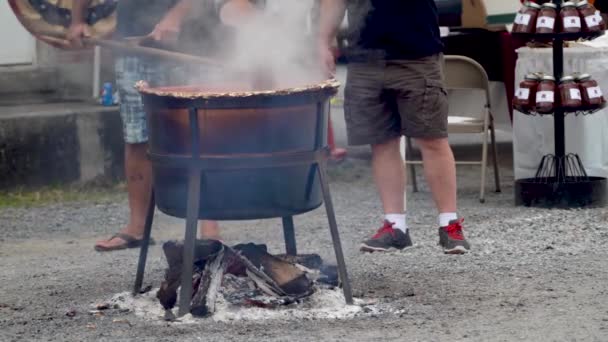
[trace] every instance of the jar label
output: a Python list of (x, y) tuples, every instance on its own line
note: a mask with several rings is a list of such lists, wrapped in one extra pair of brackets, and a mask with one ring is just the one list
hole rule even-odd
[(580, 17), (570, 16), (566, 17), (565, 16), (563, 20), (564, 24), (564, 27), (567, 28), (581, 28), (581, 21)]
[(555, 25), (555, 19), (550, 17), (545, 16), (541, 16), (543, 17), (538, 18), (537, 23), (537, 28), (543, 28), (554, 29)]
[(516, 24), (523, 25), (527, 25), (529, 24), (531, 19), (531, 15), (529, 14), (519, 13), (516, 15), (515, 22)]
[(530, 96), (530, 89), (526, 88), (518, 88), (516, 92), (516, 97), (521, 100), (528, 100)]
[(604, 20), (602, 16), (600, 11), (598, 10), (596, 10), (595, 15), (597, 17), (598, 21), (598, 23), (603, 23), (604, 21)]
[(588, 28), (599, 26), (601, 22), (600, 23), (601, 18), (596, 15), (591, 15), (586, 17), (585, 16), (585, 20)]
[(603, 96), (603, 94), (599, 86), (597, 87), (591, 87), (587, 88), (587, 93), (589, 98), (592, 99), (599, 98)]
[(538, 93), (537, 91), (536, 102), (539, 103), (554, 103), (554, 92), (552, 91), (539, 91)]
[(579, 89), (569, 89), (570, 94), (570, 98), (573, 100), (582, 100), (581, 93)]

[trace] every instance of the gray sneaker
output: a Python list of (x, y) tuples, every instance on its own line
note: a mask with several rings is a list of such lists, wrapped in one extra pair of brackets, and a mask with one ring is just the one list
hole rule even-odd
[(413, 245), (409, 234), (409, 230), (404, 233), (403, 231), (393, 228), (394, 224), (385, 220), (383, 227), (378, 230), (376, 234), (369, 239), (363, 242), (360, 249), (363, 252), (386, 252), (392, 249), (396, 249), (400, 250)]
[(462, 226), (463, 220), (452, 220), (448, 226), (439, 228), (439, 237), (440, 239), (439, 244), (444, 250), (444, 254), (466, 254), (470, 249), (470, 245), (465, 239)]

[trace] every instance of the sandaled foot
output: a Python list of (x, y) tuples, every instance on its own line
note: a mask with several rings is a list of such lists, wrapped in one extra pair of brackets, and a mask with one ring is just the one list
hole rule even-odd
[[(98, 241), (94, 247), (96, 251), (101, 252), (107, 252), (141, 247), (143, 243), (143, 238), (139, 239), (127, 234), (123, 233), (118, 233), (106, 240)], [(150, 246), (155, 244), (154, 240), (150, 237)]]

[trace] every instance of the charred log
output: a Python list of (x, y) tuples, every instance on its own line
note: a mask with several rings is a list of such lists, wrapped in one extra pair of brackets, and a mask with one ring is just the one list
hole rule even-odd
[[(314, 290), (313, 282), (304, 270), (322, 269), (322, 259), (316, 255), (307, 255), (296, 257), (276, 257), (268, 253), (266, 245), (242, 244), (231, 248), (218, 241), (197, 240), (195, 247), (195, 261), (193, 265), (193, 274), (192, 283), (187, 285), (193, 287), (193, 295), (191, 303), (191, 314), (200, 317), (209, 316), (215, 312), (216, 297), (220, 292), (228, 302), (240, 305), (252, 305), (262, 307), (276, 307), (282, 305), (288, 305), (312, 294)], [(177, 301), (177, 291), (181, 284), (183, 244), (176, 242), (167, 242), (162, 246), (168, 265), (164, 280), (156, 296), (169, 314)], [(305, 265), (304, 267), (293, 262), (298, 261)]]

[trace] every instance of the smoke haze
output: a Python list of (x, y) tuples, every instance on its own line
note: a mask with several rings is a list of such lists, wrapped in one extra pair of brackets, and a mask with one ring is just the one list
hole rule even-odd
[[(295, 87), (318, 83), (325, 78), (316, 58), (315, 47), (310, 20), (315, 0), (267, 0), (265, 8), (260, 10), (253, 16), (238, 20), (238, 24), (230, 28), (231, 34), (218, 44), (218, 54), (227, 67), (219, 78), (219, 82), (226, 82), (233, 83), (236, 74), (237, 82), (248, 88), (258, 90), (266, 90)], [(217, 76), (211, 78), (217, 81)]]

